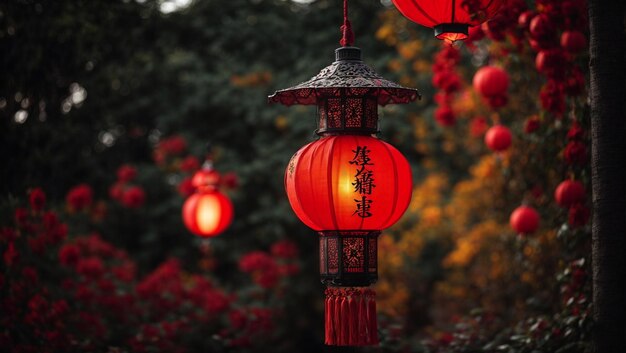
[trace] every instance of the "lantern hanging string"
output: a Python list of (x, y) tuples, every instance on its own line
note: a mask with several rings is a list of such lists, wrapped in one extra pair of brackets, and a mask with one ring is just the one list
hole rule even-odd
[(342, 37), (340, 41), (340, 45), (344, 47), (348, 46), (352, 46), (354, 42), (354, 35), (352, 31), (351, 24), (348, 18), (348, 0), (343, 0), (343, 24), (340, 28), (342, 33)]

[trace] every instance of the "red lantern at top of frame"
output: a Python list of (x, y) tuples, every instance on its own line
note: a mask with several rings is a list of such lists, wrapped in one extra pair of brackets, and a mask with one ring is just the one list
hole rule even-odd
[(412, 21), (426, 27), (434, 28), (436, 38), (452, 42), (467, 39), (469, 35), (469, 27), (478, 25), (488, 20), (494, 16), (506, 0), (392, 0), (397, 9), (406, 17)]
[(182, 213), (183, 221), (188, 230), (194, 234), (203, 237), (213, 237), (220, 234), (231, 224), (233, 217), (233, 207), (230, 199), (219, 190), (220, 174), (214, 170), (210, 162), (206, 161), (202, 169), (195, 173), (192, 179), (192, 184), (196, 190), (192, 195), (188, 197), (183, 206)]

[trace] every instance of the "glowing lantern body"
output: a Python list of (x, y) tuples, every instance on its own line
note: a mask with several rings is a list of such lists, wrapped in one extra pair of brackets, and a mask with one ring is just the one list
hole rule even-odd
[(435, 32), (435, 36), (439, 39), (450, 41), (463, 40), (468, 38), (468, 31), (469, 27), (478, 25), (493, 17), (497, 12), (505, 0), (440, 0), (436, 1), (430, 0), (392, 0), (397, 9), (406, 17), (412, 21), (426, 27), (433, 28)]
[(409, 204), (412, 188), (411, 172), (408, 162), (395, 148), (371, 135), (378, 132), (378, 106), (393, 103), (408, 103), (419, 96), (416, 90), (402, 87), (381, 77), (362, 62), (360, 49), (353, 47), (343, 47), (336, 50), (336, 61), (310, 80), (294, 87), (279, 91), (269, 97), (269, 102), (287, 104), (317, 105), (319, 126), (317, 133), (321, 138), (301, 148), (291, 159), (285, 171), (285, 187), (290, 204), (297, 216), (320, 235), (320, 271), (322, 282), (327, 285), (325, 305), (326, 316), (325, 343), (329, 345), (374, 345), (378, 343), (374, 291), (366, 287), (377, 280), (377, 239), (381, 231), (395, 223), (402, 215)]
[(197, 172), (192, 179), (192, 183), (196, 190), (184, 203), (182, 211), (183, 221), (188, 230), (194, 234), (203, 237), (212, 237), (220, 234), (231, 224), (233, 217), (233, 207), (231, 202), (228, 197), (221, 193), (217, 188), (220, 177), (218, 173), (211, 169), (204, 169)]
[(289, 201), (297, 216), (308, 226), (316, 231), (351, 230), (383, 230), (394, 224), (402, 215), (409, 204), (411, 193), (411, 172), (408, 161), (392, 146), (372, 136), (339, 135), (324, 137), (307, 145), (297, 152), (289, 163), (285, 176), (285, 184)]

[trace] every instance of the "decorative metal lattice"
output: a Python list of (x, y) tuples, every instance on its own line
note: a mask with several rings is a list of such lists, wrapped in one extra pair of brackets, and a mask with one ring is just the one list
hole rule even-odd
[(289, 106), (294, 104), (303, 105), (316, 105), (321, 99), (342, 97), (343, 88), (369, 88), (368, 95), (375, 98), (378, 105), (397, 104), (406, 104), (420, 97), (420, 93), (415, 89), (404, 87), (385, 79), (361, 61), (361, 49), (354, 47), (342, 47), (335, 50), (336, 61), (322, 70), (319, 74), (307, 81), (286, 89), (280, 90), (276, 92), (268, 98), (270, 103), (278, 103)]
[(367, 286), (376, 282), (378, 277), (377, 268), (377, 239), (380, 234), (380, 231), (327, 231), (325, 232), (319, 232), (320, 236), (320, 272), (322, 283), (337, 286)]

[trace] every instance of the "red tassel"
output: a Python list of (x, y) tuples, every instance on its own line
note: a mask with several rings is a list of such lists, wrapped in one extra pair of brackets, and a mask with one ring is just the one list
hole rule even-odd
[(334, 306), (333, 320), (335, 331), (335, 339), (336, 345), (340, 345), (342, 344), (341, 337), (341, 298), (340, 294), (337, 290), (335, 293)]
[(335, 345), (336, 343), (335, 335), (334, 316), (334, 308), (335, 300), (333, 291), (327, 290), (331, 292), (327, 295), (326, 304), (326, 314), (325, 318), (326, 322), (326, 345)]
[(366, 300), (363, 292), (358, 301), (359, 311), (358, 327), (359, 335), (359, 345), (368, 345), (368, 340), (367, 307)]
[(369, 289), (356, 287), (354, 288), (328, 288), (325, 292), (325, 344), (329, 345), (350, 346), (377, 345), (379, 341), (378, 338), (375, 296), (375, 292)]
[(372, 291), (370, 291), (370, 295), (368, 299), (368, 312), (369, 334), (369, 345), (377, 345), (379, 342), (378, 338), (377, 323), (376, 304), (374, 295), (376, 294)]
[(349, 345), (350, 331), (349, 333), (350, 310), (348, 298), (344, 297), (342, 298), (341, 305), (341, 345)]
[(349, 300), (350, 313), (349, 330), (350, 334), (349, 339), (349, 345), (358, 345), (358, 309), (354, 293), (353, 293)]

